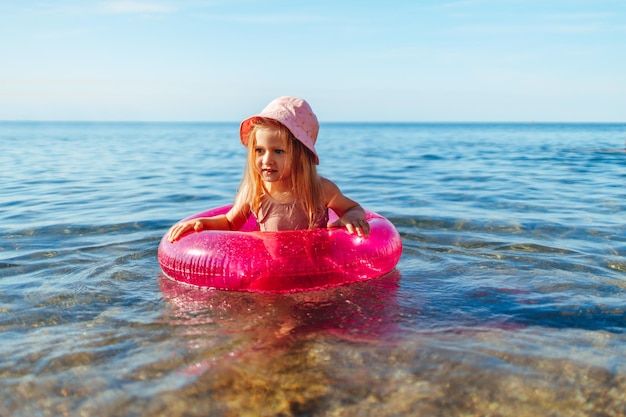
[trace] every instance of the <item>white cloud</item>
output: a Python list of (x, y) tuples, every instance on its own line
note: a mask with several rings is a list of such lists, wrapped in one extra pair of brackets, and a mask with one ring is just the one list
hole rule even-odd
[(607, 32), (617, 30), (617, 28), (593, 23), (583, 24), (569, 24), (547, 23), (544, 24), (508, 25), (504, 24), (493, 24), (461, 25), (454, 28), (451, 30), (460, 33), (483, 34), (489, 34), (493, 35), (502, 34), (546, 33), (559, 33), (563, 34), (572, 33), (592, 33)]
[(452, 1), (443, 3), (438, 5), (439, 7), (444, 8), (470, 7), (473, 6), (479, 5), (484, 2), (480, 0), (458, 0), (456, 1)]
[(109, 1), (101, 4), (100, 9), (103, 13), (122, 14), (137, 14), (172, 13), (178, 9), (173, 5), (159, 2), (123, 0), (118, 1)]

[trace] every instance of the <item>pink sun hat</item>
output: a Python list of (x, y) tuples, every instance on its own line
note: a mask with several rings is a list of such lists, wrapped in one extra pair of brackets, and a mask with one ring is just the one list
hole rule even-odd
[(246, 119), (241, 123), (240, 130), (240, 135), (241, 141), (244, 146), (248, 145), (249, 134), (255, 121), (261, 118), (266, 118), (275, 120), (285, 126), (294, 136), (299, 141), (314, 154), (316, 164), (319, 164), (319, 158), (314, 147), (319, 131), (319, 123), (309, 104), (304, 100), (299, 98), (288, 96), (282, 96), (272, 100), (260, 113)]

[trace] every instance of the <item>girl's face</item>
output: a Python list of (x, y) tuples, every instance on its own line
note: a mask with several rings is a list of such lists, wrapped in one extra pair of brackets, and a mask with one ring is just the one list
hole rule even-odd
[(255, 160), (255, 166), (262, 180), (266, 182), (276, 182), (288, 180), (291, 175), (288, 162), (289, 155), (286, 145), (277, 130), (269, 128), (261, 128), (256, 133)]

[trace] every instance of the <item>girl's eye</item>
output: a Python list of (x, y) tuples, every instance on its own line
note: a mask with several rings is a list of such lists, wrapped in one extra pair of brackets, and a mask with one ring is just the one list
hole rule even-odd
[(264, 153), (263, 152), (263, 149), (259, 148), (256, 148), (255, 151), (255, 153), (260, 154)]
[(279, 154), (283, 154), (285, 151), (281, 149), (277, 149), (276, 151), (275, 149), (275, 153)]

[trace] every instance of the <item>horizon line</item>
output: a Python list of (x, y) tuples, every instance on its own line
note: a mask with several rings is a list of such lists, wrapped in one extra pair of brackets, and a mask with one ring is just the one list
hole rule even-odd
[[(350, 120), (343, 121), (339, 120), (329, 120), (327, 121), (319, 121), (319, 124), (421, 124), (626, 124), (626, 121), (545, 121), (525, 121), (521, 120), (517, 121), (471, 121), (453, 120), (447, 121), (443, 120), (437, 121), (401, 121), (403, 120), (392, 121), (380, 120), (376, 121), (366, 120), (368, 121)], [(175, 124), (193, 123), (200, 124), (240, 124), (242, 121), (231, 121), (225, 120), (221, 121), (215, 120), (70, 120), (52, 119), (54, 120), (38, 119), (0, 119), (0, 123), (120, 123), (143, 123), (148, 124), (152, 123)]]

